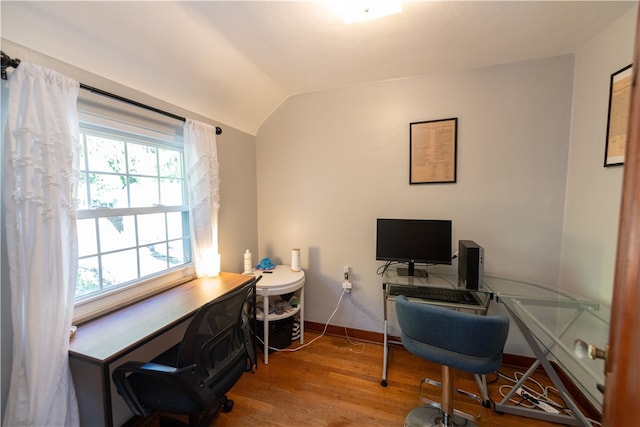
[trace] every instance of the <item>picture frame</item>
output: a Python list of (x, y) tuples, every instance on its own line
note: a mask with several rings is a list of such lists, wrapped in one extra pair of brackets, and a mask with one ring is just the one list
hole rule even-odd
[(456, 183), (457, 177), (457, 133), (458, 118), (443, 119), (410, 123), (410, 157), (409, 180), (410, 185), (419, 184)]
[(610, 85), (608, 115), (604, 162), (604, 167), (623, 165), (626, 146), (629, 111), (631, 95), (632, 72), (633, 74), (632, 64), (631, 64), (611, 74)]

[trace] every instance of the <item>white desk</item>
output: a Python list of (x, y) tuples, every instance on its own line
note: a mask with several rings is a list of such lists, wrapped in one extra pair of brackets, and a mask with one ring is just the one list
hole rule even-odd
[(269, 322), (287, 318), (298, 314), (300, 323), (300, 344), (304, 343), (304, 291), (305, 275), (303, 270), (296, 272), (291, 270), (290, 266), (286, 265), (277, 265), (274, 270), (268, 271), (255, 271), (254, 275), (263, 277), (258, 282), (256, 288), (256, 294), (263, 297), (263, 306), (266, 312), (269, 313), (269, 300), (270, 296), (276, 296), (299, 291), (299, 303), (297, 307), (288, 309), (284, 313), (280, 314), (271, 313), (265, 316), (264, 312), (257, 310), (256, 319), (263, 321), (264, 355), (264, 365), (268, 364), (269, 336)]

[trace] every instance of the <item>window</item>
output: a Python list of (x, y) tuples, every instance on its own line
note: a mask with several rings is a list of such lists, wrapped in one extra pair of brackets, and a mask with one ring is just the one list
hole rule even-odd
[(75, 321), (83, 320), (172, 285), (193, 275), (189, 231), (189, 210), (181, 135), (169, 134), (150, 128), (90, 114), (80, 112), (80, 171), (78, 191), (78, 271), (75, 297), (76, 301)]

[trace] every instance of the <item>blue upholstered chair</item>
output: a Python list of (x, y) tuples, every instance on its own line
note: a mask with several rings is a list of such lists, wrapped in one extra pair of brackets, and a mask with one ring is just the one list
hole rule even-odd
[[(401, 333), (402, 343), (408, 351), (422, 358), (442, 365), (442, 399), (441, 404), (421, 396), (424, 382), (435, 385), (441, 384), (425, 378), (420, 382), (420, 399), (430, 405), (416, 408), (409, 413), (405, 421), (405, 427), (430, 426), (454, 426), (454, 414), (467, 420), (463, 425), (472, 426), (479, 416), (470, 415), (453, 408), (453, 386), (451, 375), (452, 368), (479, 376), (497, 371), (501, 364), (504, 345), (507, 337), (509, 324), (508, 318), (503, 315), (485, 316), (462, 312), (446, 308), (410, 301), (404, 296), (399, 296), (394, 300)], [(481, 402), (479, 397), (466, 392), (461, 392)]]

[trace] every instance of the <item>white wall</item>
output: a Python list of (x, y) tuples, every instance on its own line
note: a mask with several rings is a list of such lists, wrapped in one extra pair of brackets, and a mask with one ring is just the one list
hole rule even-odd
[(566, 289), (607, 304), (611, 304), (620, 207), (623, 166), (603, 167), (606, 136), (610, 79), (611, 74), (632, 63), (637, 13), (638, 9), (634, 7), (579, 50), (576, 54), (573, 106), (565, 215), (561, 262), (561, 286)]
[[(288, 264), (291, 247), (301, 247), (306, 279), (307, 320), (326, 322), (340, 294), (343, 265), (353, 267), (354, 290), (331, 324), (381, 332), (382, 304), (380, 277), (375, 274), (380, 262), (375, 261), (375, 225), (377, 217), (439, 218), (453, 220), (453, 239), (473, 239), (486, 248), (486, 272), (557, 286), (559, 273), (574, 60), (573, 55), (409, 78), (295, 96), (285, 101), (261, 127), (257, 135), (259, 254)], [(453, 184), (409, 185), (409, 122), (458, 117), (458, 182)]]

